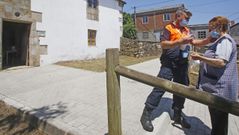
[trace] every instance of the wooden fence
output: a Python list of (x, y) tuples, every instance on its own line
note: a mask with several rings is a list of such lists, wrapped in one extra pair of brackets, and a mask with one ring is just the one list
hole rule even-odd
[(215, 108), (219, 110), (233, 114), (239, 116), (239, 102), (235, 102), (227, 100), (221, 97), (196, 89), (192, 87), (185, 86), (177, 83), (153, 76), (136, 71), (119, 65), (119, 50), (114, 48), (106, 50), (106, 60), (107, 90), (107, 94), (108, 116), (108, 129), (109, 135), (122, 135), (121, 118), (121, 100), (120, 79), (120, 75), (151, 86), (161, 88), (168, 92), (187, 98), (195, 101)]

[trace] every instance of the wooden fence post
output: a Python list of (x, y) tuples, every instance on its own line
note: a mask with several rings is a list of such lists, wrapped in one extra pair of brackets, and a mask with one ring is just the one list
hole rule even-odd
[(107, 84), (107, 96), (108, 114), (108, 129), (109, 135), (122, 135), (121, 120), (121, 98), (120, 83), (120, 79), (119, 75), (115, 72), (115, 67), (119, 65), (119, 53), (118, 49), (114, 49), (116, 48), (112, 49), (107, 49), (106, 52), (106, 66)]

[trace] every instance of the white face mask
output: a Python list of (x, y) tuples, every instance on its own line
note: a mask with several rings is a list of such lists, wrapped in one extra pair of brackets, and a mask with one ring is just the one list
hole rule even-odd
[(188, 25), (188, 21), (186, 19), (182, 19), (184, 20), (180, 21), (180, 26), (184, 27)]

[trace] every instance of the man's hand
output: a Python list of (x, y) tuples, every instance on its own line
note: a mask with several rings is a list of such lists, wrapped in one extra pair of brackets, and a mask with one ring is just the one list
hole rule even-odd
[(186, 36), (188, 37), (181, 38), (178, 40), (174, 41), (170, 41), (164, 40), (166, 41), (161, 41), (161, 47), (164, 49), (168, 49), (173, 48), (177, 46), (188, 44), (190, 44), (192, 42), (193, 38), (192, 36)]
[(191, 43), (193, 41), (193, 37), (191, 36), (187, 36), (178, 40), (178, 44), (182, 45)]

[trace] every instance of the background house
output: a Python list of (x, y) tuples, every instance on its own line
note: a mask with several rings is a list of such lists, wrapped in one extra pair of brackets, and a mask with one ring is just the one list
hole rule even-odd
[[(196, 39), (202, 39), (207, 37), (209, 33), (208, 26), (208, 24), (197, 24), (195, 25), (189, 25), (188, 27), (190, 28), (191, 34), (193, 34), (194, 35)], [(239, 23), (234, 24), (233, 22), (231, 23), (230, 32), (229, 32), (230, 34), (237, 43), (238, 48), (239, 46)], [(196, 48), (195, 46), (194, 51), (195, 51), (199, 52), (204, 53), (207, 48), (207, 45), (206, 47)]]
[(160, 34), (162, 31), (165, 25), (166, 25), (174, 20), (177, 9), (181, 8), (185, 8), (184, 7), (183, 3), (178, 5), (170, 6), (154, 9), (137, 11), (136, 14), (136, 23), (137, 35), (137, 39), (141, 41), (159, 41), (160, 39)]
[[(203, 39), (207, 37), (209, 33), (208, 24), (193, 24), (195, 25), (190, 25), (188, 26), (190, 30), (190, 33), (193, 34), (195, 39)], [(192, 49), (197, 52), (204, 53), (207, 48), (208, 47), (197, 47), (191, 46), (193, 47)]]
[(237, 44), (237, 48), (238, 54), (237, 52), (237, 57), (239, 60), (239, 23), (234, 24), (234, 21), (233, 24), (230, 28), (230, 34), (236, 42)]
[(87, 59), (100, 57), (104, 56), (105, 50), (107, 48), (119, 48), (120, 44), (120, 38), (122, 34), (122, 8), (125, 2), (121, 0), (55, 0), (33, 0), (31, 4), (32, 10), (42, 12), (42, 23), (37, 23), (38, 34), (40, 35), (40, 44), (45, 46), (45, 54), (40, 56), (40, 61), (41, 65), (52, 63), (59, 61), (67, 60), (82, 59)]
[(207, 37), (209, 33), (208, 26), (208, 24), (193, 24), (195, 25), (190, 25), (188, 26), (190, 30), (190, 33), (193, 34), (196, 39), (203, 39)]
[(235, 23), (237, 24), (232, 25), (230, 29), (230, 33), (232, 37), (236, 40), (238, 47), (239, 45), (239, 23)]

